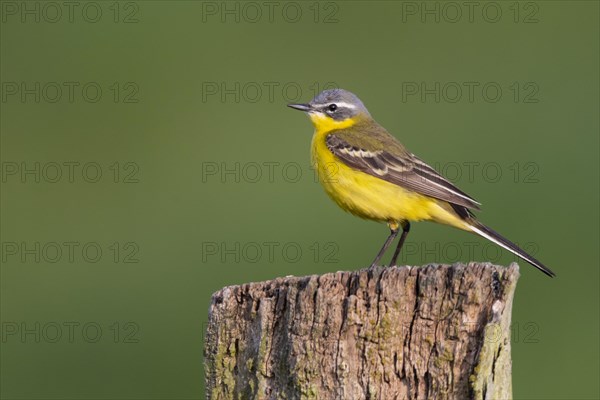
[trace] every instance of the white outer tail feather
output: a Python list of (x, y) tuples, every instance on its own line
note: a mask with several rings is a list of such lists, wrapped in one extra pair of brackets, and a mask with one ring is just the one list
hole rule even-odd
[(538, 265), (538, 262), (528, 257), (524, 252), (520, 254), (495, 238), (484, 232), (472, 225), (469, 225), (472, 231), (494, 243), (507, 250), (519, 257), (532, 264), (533, 265)]

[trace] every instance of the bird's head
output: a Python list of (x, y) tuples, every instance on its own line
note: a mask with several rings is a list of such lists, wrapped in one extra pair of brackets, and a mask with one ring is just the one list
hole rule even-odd
[(323, 131), (327, 131), (346, 128), (352, 126), (358, 121), (371, 118), (369, 112), (359, 98), (351, 92), (341, 89), (332, 89), (323, 91), (308, 103), (304, 104), (289, 104), (288, 106), (295, 109), (306, 112), (317, 129)]

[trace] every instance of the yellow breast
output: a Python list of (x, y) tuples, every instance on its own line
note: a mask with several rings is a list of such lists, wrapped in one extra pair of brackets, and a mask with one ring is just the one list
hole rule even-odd
[(347, 166), (328, 149), (326, 143), (326, 138), (330, 130), (323, 129), (319, 126), (313, 136), (311, 150), (313, 168), (317, 171), (320, 182), (329, 196), (343, 209), (359, 217), (379, 221), (404, 221), (433, 220), (462, 228), (464, 224), (455, 215), (448, 204), (403, 188), (399, 186)]

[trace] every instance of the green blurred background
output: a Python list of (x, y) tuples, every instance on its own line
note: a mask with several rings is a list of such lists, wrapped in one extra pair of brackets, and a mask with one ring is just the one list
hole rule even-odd
[[(323, 87), (340, 86), (358, 94), (378, 120), (415, 152), (484, 204), (480, 219), (535, 253), (559, 275), (552, 281), (523, 262), (513, 313), (513, 375), (515, 399), (599, 399), (598, 377), (599, 107), (599, 7), (596, 1), (479, 2), (472, 11), (462, 3), (371, 1), (266, 3), (172, 1), (83, 2), (71, 9), (59, 3), (2, 1), (1, 50), (2, 265), (1, 270), (1, 398), (204, 399), (202, 357), (203, 337), (210, 294), (224, 286), (278, 277), (357, 269), (368, 264), (388, 233), (387, 227), (343, 214), (323, 193), (309, 167), (310, 121), (284, 104), (308, 100)], [(414, 225), (402, 262), (412, 264), (481, 260), (507, 264), (515, 259), (476, 237), (448, 228), (425, 223)]]

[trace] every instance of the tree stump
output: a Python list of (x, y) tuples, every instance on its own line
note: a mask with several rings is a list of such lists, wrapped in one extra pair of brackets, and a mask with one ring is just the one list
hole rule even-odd
[(278, 278), (270, 281), (223, 288), (212, 296), (205, 342), (205, 367), (207, 398), (215, 400), (232, 399), (485, 399), (503, 400), (512, 399), (510, 343), (510, 331), (512, 300), (519, 273), (517, 263), (506, 267), (473, 262), (469, 264), (431, 265), (420, 267), (377, 267), (351, 272), (337, 272), (316, 276)]

